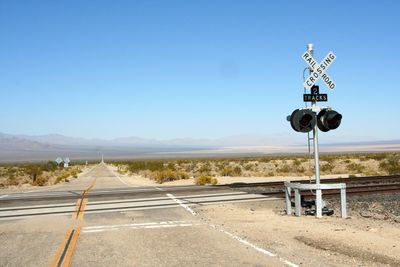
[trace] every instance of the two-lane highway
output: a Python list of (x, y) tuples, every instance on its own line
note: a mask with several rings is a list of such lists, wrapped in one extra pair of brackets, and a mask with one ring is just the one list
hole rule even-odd
[(58, 266), (138, 266), (226, 266), (230, 265), (241, 266), (278, 266), (291, 264), (268, 251), (248, 242), (205, 219), (196, 212), (196, 206), (224, 202), (247, 201), (267, 201), (268, 197), (223, 188), (208, 186), (159, 187), (155, 186), (142, 186), (125, 180), (117, 175), (106, 164), (102, 163), (72, 182), (49, 190), (25, 193), (16, 193), (0, 198), (0, 239), (1, 265), (12, 266), (41, 266), (45, 265)]

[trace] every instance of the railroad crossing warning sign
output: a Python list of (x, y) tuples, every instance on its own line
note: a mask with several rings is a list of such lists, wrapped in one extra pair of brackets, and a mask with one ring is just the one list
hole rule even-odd
[(318, 65), (318, 63), (308, 51), (306, 51), (302, 56), (303, 60), (310, 66), (311, 70), (312, 71), (310, 76), (305, 80), (304, 84), (303, 84), (305, 88), (310, 89), (316, 83), (319, 78), (321, 78), (325, 83), (329, 89), (333, 90), (336, 86), (335, 82), (330, 78), (326, 71), (335, 60), (336, 56), (333, 52), (329, 52), (325, 58)]

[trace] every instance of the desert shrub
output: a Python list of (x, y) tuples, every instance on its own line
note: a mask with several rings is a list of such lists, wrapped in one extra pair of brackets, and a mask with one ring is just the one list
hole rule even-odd
[(348, 167), (346, 167), (349, 172), (356, 173), (362, 173), (364, 169), (365, 169), (363, 165), (356, 163), (351, 163), (346, 166)]
[(320, 167), (321, 171), (325, 173), (331, 173), (334, 167), (334, 165), (329, 163), (324, 163), (326, 164), (321, 164)]
[(11, 186), (15, 186), (19, 184), (19, 183), (15, 176), (11, 174), (7, 179), (7, 180), (6, 184)]
[(198, 170), (199, 173), (203, 173), (206, 174), (210, 173), (212, 169), (211, 170), (211, 166), (209, 162), (206, 162), (205, 164), (204, 162)]
[(75, 178), (79, 177), (78, 176), (79, 170), (72, 170), (69, 172), (69, 176)]
[(334, 161), (342, 157), (341, 155), (333, 154), (323, 154), (325, 155), (321, 155), (320, 158), (321, 160), (328, 161)]
[(176, 167), (174, 163), (173, 162), (169, 162), (166, 166), (166, 168), (170, 170), (174, 170), (175, 172), (176, 168)]
[(46, 164), (42, 165), (42, 170), (45, 171), (52, 172), (58, 169), (58, 167), (57, 163), (52, 161), (48, 161)]
[(222, 176), (226, 176), (237, 177), (242, 175), (242, 170), (239, 166), (233, 167), (229, 166), (224, 168), (221, 173)]
[(195, 166), (195, 164), (191, 163), (186, 163), (184, 166), (184, 170), (187, 172), (192, 172), (194, 170)]
[(379, 163), (379, 169), (389, 174), (400, 174), (400, 158), (398, 157), (391, 157)]
[(297, 169), (297, 173), (304, 174), (305, 172), (305, 168), (303, 167), (298, 167)]
[(248, 171), (252, 170), (254, 166), (257, 166), (250, 163), (249, 163), (245, 165), (244, 164), (244, 168), (247, 172)]
[(282, 166), (277, 169), (278, 172), (283, 173), (289, 173), (291, 171), (291, 167), (287, 164), (282, 164)]
[(293, 165), (293, 166), (297, 167), (301, 165), (301, 161), (299, 159), (295, 159), (295, 161), (294, 159), (292, 163)]
[(379, 161), (386, 159), (388, 155), (387, 153), (374, 153), (372, 154), (368, 154), (364, 157), (371, 159)]
[(164, 168), (164, 163), (161, 161), (133, 161), (126, 164), (128, 165), (127, 167), (128, 171), (132, 172), (133, 173), (137, 173), (142, 170), (159, 171), (163, 170)]
[(188, 179), (189, 177), (189, 175), (185, 172), (169, 170), (163, 170), (161, 171), (156, 171), (151, 174), (150, 178), (154, 180), (158, 183), (163, 184), (161, 183), (177, 180), (184, 179)]
[(305, 157), (303, 157), (299, 160), (302, 162), (303, 162), (303, 163), (308, 161), (309, 159)]
[(259, 161), (259, 162), (266, 163), (270, 162), (271, 160), (271, 158), (263, 157), (264, 158), (260, 158)]
[(65, 176), (64, 174), (62, 175), (57, 176), (56, 181), (55, 179), (55, 184), (57, 184), (65, 180), (68, 176)]
[(53, 184), (53, 181), (58, 182), (65, 180), (68, 176), (72, 176), (77, 177), (77, 174), (82, 170), (77, 166), (66, 169), (61, 168), (54, 162), (48, 161), (50, 162), (38, 163), (32, 163), (14, 164), (11, 166), (1, 166), (4, 168), (0, 170), (0, 176), (4, 176), (3, 184), (7, 186), (14, 185), (20, 185), (28, 183), (35, 186), (41, 186), (49, 184)]
[(29, 175), (31, 179), (33, 184), (37, 184), (37, 181), (36, 181), (43, 172), (53, 172), (57, 170), (58, 169), (58, 165), (55, 162), (49, 161), (47, 163), (43, 163), (29, 164), (22, 165), (22, 168), (25, 173)]
[(32, 185), (40, 186), (44, 186), (48, 181), (48, 179), (41, 175), (37, 177), (37, 178), (33, 183), (32, 181)]
[(24, 167), (24, 171), (29, 175), (33, 183), (36, 183), (36, 181), (38, 177), (42, 172), (40, 166), (36, 165), (28, 165)]
[(196, 176), (195, 183), (197, 185), (204, 185), (208, 184), (215, 185), (219, 182), (218, 181), (216, 178), (209, 176), (205, 175), (201, 175), (197, 177)]

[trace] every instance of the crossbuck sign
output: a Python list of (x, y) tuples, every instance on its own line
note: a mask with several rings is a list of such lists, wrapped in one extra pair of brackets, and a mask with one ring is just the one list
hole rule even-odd
[(305, 88), (310, 89), (317, 81), (320, 77), (325, 83), (329, 89), (333, 90), (336, 86), (335, 82), (330, 78), (326, 72), (326, 71), (331, 64), (335, 61), (336, 57), (334, 53), (333, 52), (329, 52), (326, 57), (322, 60), (322, 62), (318, 64), (311, 54), (307, 50), (302, 56), (303, 60), (310, 66), (311, 70), (312, 71), (310, 76), (305, 80), (304, 84), (303, 84)]

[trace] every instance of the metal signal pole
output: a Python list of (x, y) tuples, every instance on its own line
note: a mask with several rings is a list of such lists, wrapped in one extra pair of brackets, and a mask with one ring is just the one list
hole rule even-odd
[[(316, 123), (315, 126), (313, 130), (313, 145), (314, 149), (315, 171), (315, 179), (317, 188), (316, 191), (316, 217), (319, 217), (318, 218), (322, 217), (322, 190), (318, 189), (320, 188), (320, 176), (319, 159), (319, 155), (318, 134), (318, 127)], [(307, 50), (314, 58), (314, 45), (312, 44), (308, 44), (307, 46)], [(312, 109), (314, 110), (316, 107), (316, 101), (312, 101)], [(312, 70), (313, 69), (309, 68), (310, 75), (312, 74)]]

